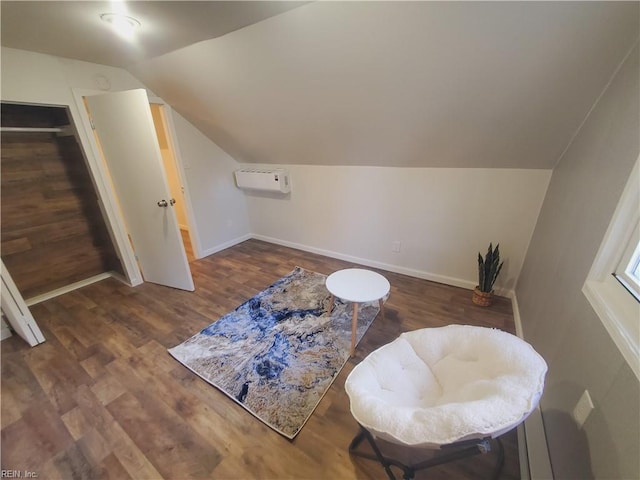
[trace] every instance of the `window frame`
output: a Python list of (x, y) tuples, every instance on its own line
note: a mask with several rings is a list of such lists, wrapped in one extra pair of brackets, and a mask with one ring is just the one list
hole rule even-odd
[(640, 301), (640, 275), (634, 275), (633, 272), (640, 270), (640, 222), (635, 224), (635, 229), (630, 240), (614, 273), (614, 275), (623, 285), (636, 300)]
[(638, 244), (640, 231), (640, 155), (632, 171), (583, 287), (582, 291), (605, 327), (607, 331), (636, 376), (640, 381), (640, 302), (617, 278), (623, 276), (615, 274), (626, 269)]

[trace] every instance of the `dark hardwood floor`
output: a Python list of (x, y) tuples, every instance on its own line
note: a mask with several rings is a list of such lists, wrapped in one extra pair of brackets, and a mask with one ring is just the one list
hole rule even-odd
[[(147, 283), (132, 289), (111, 278), (31, 307), (48, 341), (32, 349), (15, 335), (1, 343), (1, 441), (1, 469), (36, 473), (39, 479), (187, 479), (191, 478), (240, 479), (386, 479), (380, 464), (348, 455), (348, 446), (358, 427), (351, 415), (343, 383), (352, 368), (374, 349), (396, 338), (403, 331), (455, 323), (491, 326), (514, 332), (510, 300), (501, 297), (489, 309), (472, 305), (470, 291), (383, 271), (392, 286), (383, 321), (379, 315), (367, 332), (355, 352), (294, 442), (283, 438), (173, 359), (166, 351), (231, 310), (297, 266), (327, 274), (353, 264), (255, 240), (251, 240), (190, 264), (197, 291), (185, 292)], [(496, 453), (492, 452), (418, 473), (417, 479), (489, 479)], [(502, 479), (520, 479), (516, 432), (504, 435), (506, 460)]]

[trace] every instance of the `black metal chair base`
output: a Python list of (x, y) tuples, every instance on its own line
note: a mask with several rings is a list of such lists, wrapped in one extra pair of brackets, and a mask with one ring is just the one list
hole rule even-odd
[[(391, 468), (396, 467), (402, 470), (404, 480), (410, 480), (414, 478), (415, 472), (421, 470), (475, 455), (491, 452), (491, 437), (469, 440), (441, 446), (439, 452), (433, 458), (411, 465), (406, 465), (399, 461), (383, 455), (372, 434), (360, 425), (360, 431), (354, 438), (349, 446), (349, 454), (356, 456), (377, 461), (382, 464), (390, 480), (397, 480)], [(492, 479), (498, 479), (504, 464), (504, 448), (500, 438), (496, 438), (497, 450), (497, 460)], [(366, 438), (374, 454), (368, 453), (356, 450), (359, 445)]]

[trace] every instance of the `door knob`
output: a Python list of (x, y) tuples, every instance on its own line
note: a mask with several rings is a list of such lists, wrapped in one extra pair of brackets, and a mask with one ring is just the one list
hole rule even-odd
[(169, 200), (169, 204), (172, 206), (175, 205), (176, 201), (174, 198), (172, 198)]
[(163, 200), (157, 202), (157, 205), (160, 207), (167, 207), (168, 205), (167, 201), (163, 199)]

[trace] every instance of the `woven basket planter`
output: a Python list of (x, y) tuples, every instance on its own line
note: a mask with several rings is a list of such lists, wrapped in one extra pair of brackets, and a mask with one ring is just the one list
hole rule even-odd
[(478, 287), (476, 287), (473, 292), (472, 300), (474, 304), (485, 307), (492, 305), (493, 295), (493, 290), (490, 292), (484, 292), (480, 291)]

